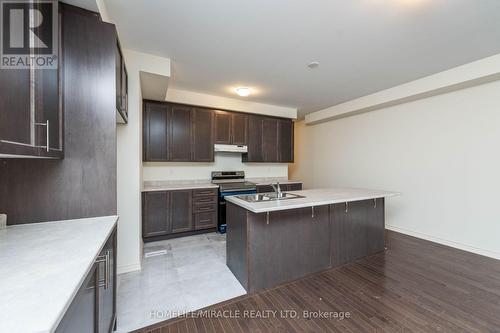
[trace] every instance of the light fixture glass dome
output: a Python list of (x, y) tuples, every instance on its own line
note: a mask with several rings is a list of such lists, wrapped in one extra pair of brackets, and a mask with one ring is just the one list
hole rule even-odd
[(239, 96), (246, 97), (250, 95), (251, 91), (252, 90), (248, 87), (239, 87), (235, 89), (235, 91)]

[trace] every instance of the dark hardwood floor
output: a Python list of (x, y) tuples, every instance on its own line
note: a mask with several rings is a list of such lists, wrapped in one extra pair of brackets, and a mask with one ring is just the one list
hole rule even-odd
[[(233, 299), (201, 310), (240, 312), (240, 319), (222, 318), (220, 311), (208, 318), (200, 311), (197, 316), (169, 320), (137, 331), (142, 333), (197, 332), (407, 332), (500, 332), (500, 261), (495, 260), (393, 232), (386, 232), (386, 251), (343, 266), (312, 275), (271, 289)], [(318, 318), (308, 319), (303, 317), (303, 311), (316, 311), (349, 313), (349, 318)], [(268, 318), (250, 318), (244, 316), (244, 310), (276, 310), (278, 314)], [(285, 318), (278, 315), (282, 310), (297, 310), (297, 318)]]

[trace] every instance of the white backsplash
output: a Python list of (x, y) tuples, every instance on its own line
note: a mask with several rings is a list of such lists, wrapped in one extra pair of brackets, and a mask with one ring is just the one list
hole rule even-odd
[(215, 161), (211, 163), (173, 162), (143, 162), (143, 181), (170, 180), (187, 180), (210, 179), (212, 171), (239, 171), (244, 170), (247, 178), (270, 177), (288, 177), (288, 163), (241, 163), (241, 154), (235, 153), (223, 153), (219, 152), (215, 154)]

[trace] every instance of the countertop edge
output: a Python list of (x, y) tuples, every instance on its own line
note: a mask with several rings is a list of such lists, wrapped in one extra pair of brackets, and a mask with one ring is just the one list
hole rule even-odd
[[(351, 202), (358, 201), (381, 198), (387, 198), (401, 195), (401, 192), (389, 192), (391, 193), (361, 196), (354, 196), (350, 198), (334, 199), (326, 200), (322, 201), (318, 201), (307, 203), (299, 203), (295, 205), (291, 206), (285, 206), (257, 208), (251, 207), (251, 205), (245, 201), (231, 196), (226, 197), (226, 201), (228, 201), (234, 204), (251, 212), (256, 214), (276, 211), (297, 209), (309, 207), (313, 207), (333, 204)], [(293, 198), (288, 200), (294, 200)]]
[(173, 185), (169, 186), (169, 185), (155, 187), (153, 188), (147, 188), (142, 187), (140, 192), (150, 192), (165, 191), (186, 190), (194, 189), (215, 188), (219, 188), (219, 186), (215, 184), (202, 184), (198, 185), (194, 184), (193, 185), (187, 184), (185, 185)]
[[(48, 332), (50, 333), (54, 333), (70, 306), (79, 290), (84, 282), (86, 277), (89, 273), (91, 268), (100, 252), (101, 252), (107, 240), (117, 226), (117, 223), (119, 219), (119, 215), (111, 215), (107, 216), (100, 216), (95, 218), (106, 218), (111, 217), (115, 218), (114, 222), (112, 226), (106, 235), (101, 245), (98, 249), (93, 258), (88, 264), (84, 274), (81, 276), (77, 286), (70, 297), (68, 299), (64, 307), (61, 311), (57, 319), (52, 326)], [(66, 220), (59, 221), (47, 222), (45, 223), (56, 223), (61, 222)]]

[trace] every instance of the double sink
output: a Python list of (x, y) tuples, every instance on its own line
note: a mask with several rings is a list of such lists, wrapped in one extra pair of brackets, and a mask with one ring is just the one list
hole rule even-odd
[(298, 198), (304, 198), (304, 196), (299, 195), (291, 193), (283, 192), (279, 193), (272, 192), (268, 193), (264, 193), (244, 195), (236, 196), (236, 198), (249, 202), (261, 202), (281, 200), (286, 200)]

